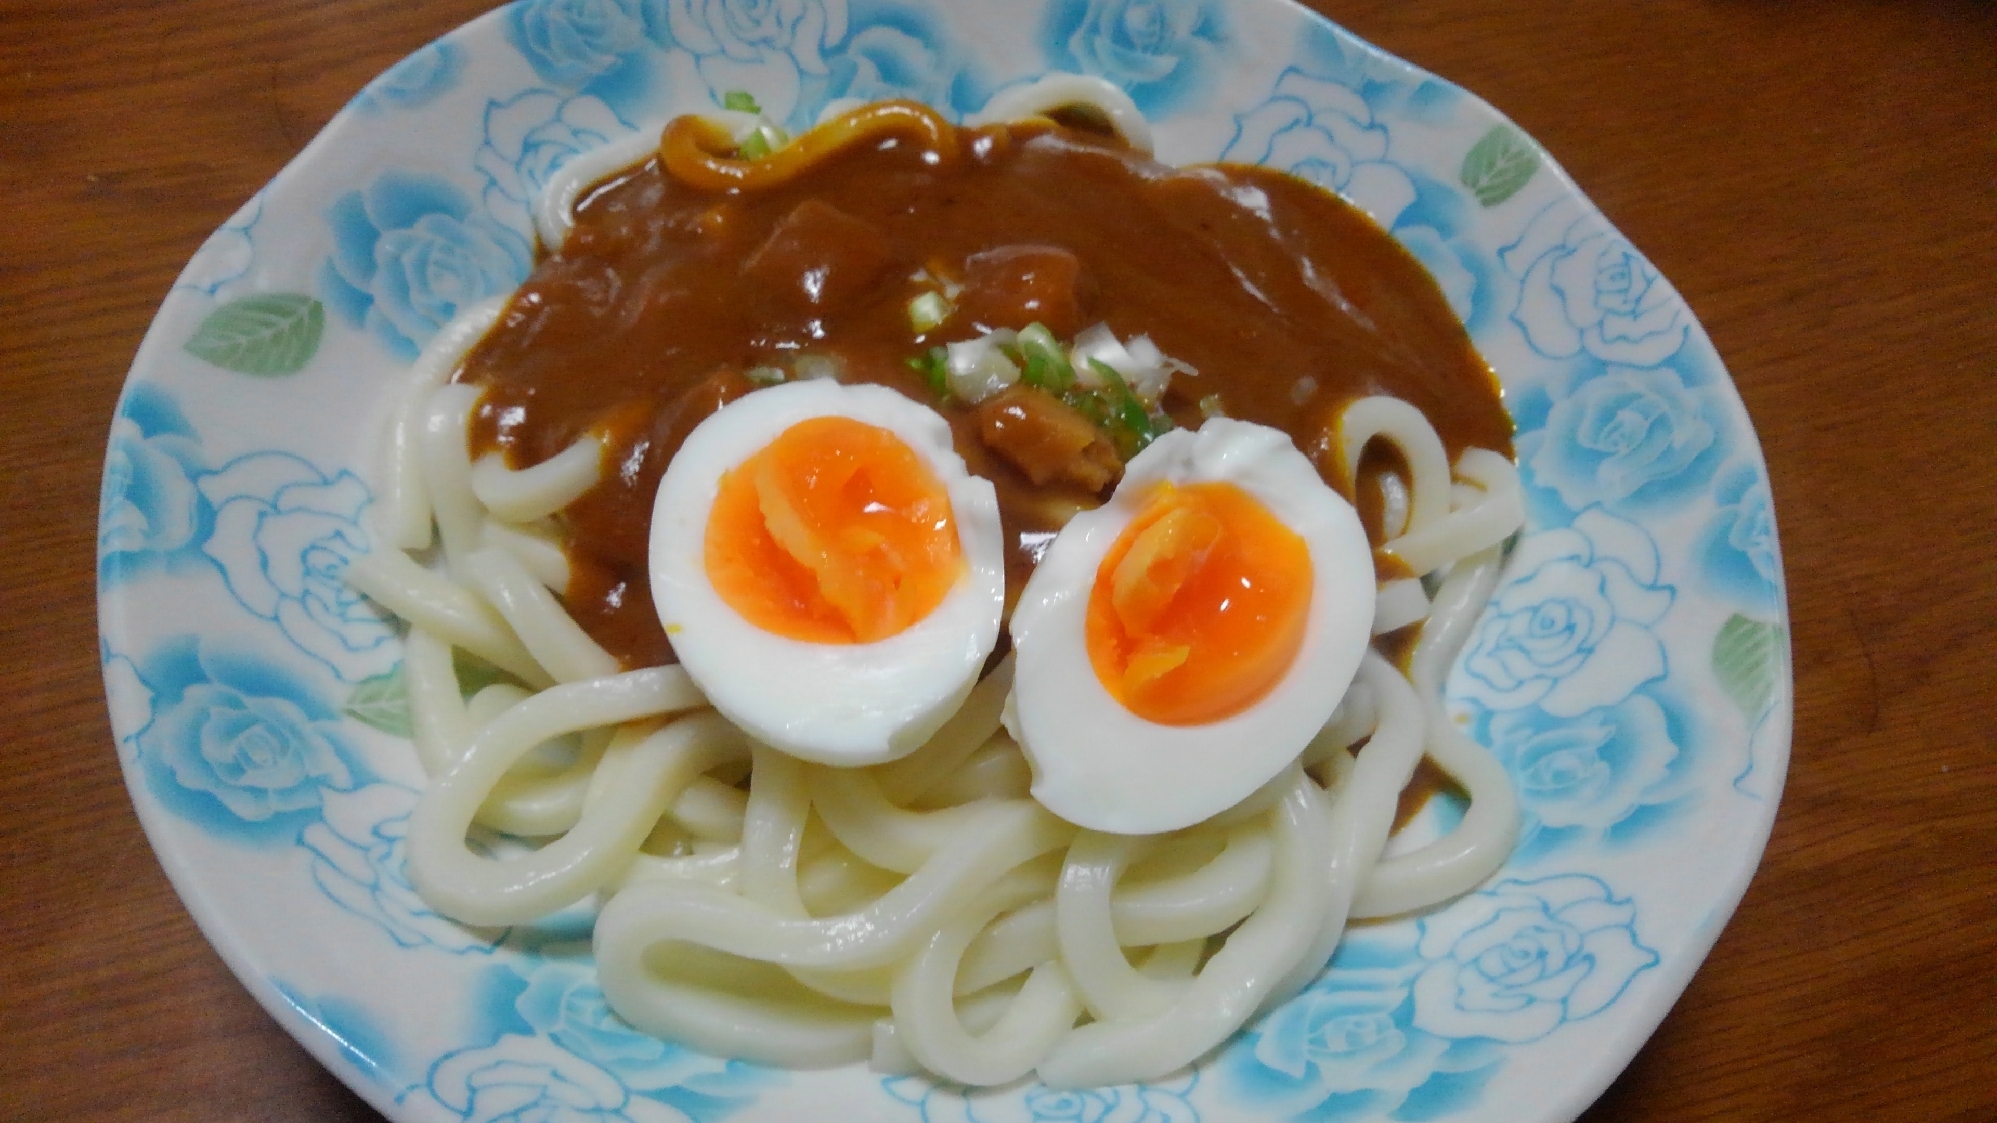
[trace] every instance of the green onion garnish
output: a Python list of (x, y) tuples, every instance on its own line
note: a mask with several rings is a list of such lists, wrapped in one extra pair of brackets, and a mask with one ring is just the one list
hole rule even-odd
[(923, 376), (933, 394), (940, 400), (947, 400), (950, 396), (947, 361), (949, 352), (943, 347), (931, 347), (925, 355), (908, 357), (905, 362), (910, 368)]
[(723, 107), (729, 110), (761, 115), (761, 110), (755, 98), (748, 92), (744, 90), (730, 90), (723, 95), (722, 102)]

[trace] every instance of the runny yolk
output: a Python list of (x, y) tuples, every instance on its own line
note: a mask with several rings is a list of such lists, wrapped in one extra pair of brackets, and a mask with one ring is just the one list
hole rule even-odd
[(889, 430), (844, 417), (818, 417), (799, 422), (723, 476), (706, 528), (703, 559), (711, 585), (726, 603), (756, 627), (791, 639), (830, 644), (870, 643), (896, 635), (933, 611), (965, 569), (949, 496), (943, 484), (908, 445)]
[(1312, 596), (1313, 573), (1307, 544), (1246, 491), (1229, 483), (1201, 483), (1178, 487), (1164, 483), (1110, 547), (1097, 571), (1086, 615), (1086, 645), (1096, 674), (1110, 694), (1138, 717), (1175, 727), (1204, 724), (1236, 715), (1269, 693), (1285, 675), (1302, 645)]

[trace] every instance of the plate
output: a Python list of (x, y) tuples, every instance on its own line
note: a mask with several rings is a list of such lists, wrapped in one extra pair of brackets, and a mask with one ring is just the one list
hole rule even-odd
[[(1745, 889), (1770, 829), (1787, 762), (1792, 692), (1779, 550), (1759, 446), (1725, 369), (1678, 293), (1611, 227), (1536, 144), (1481, 101), (1280, 0), (1043, 0), (994, 6), (971, 0), (520, 0), (430, 44), (377, 79), (194, 256), (158, 314), (127, 380), (107, 452), (99, 541), (101, 649), (113, 729), (134, 804), (164, 867), (205, 934), (263, 1006), (327, 1066), (388, 1116), (421, 1123), (534, 1116), (614, 1121), (829, 1118), (942, 1121), (1570, 1120), (1608, 1085), (1676, 999)], [(1531, 514), (1502, 585), (1448, 683), (1452, 710), (1511, 771), (1523, 805), (1522, 845), (1491, 881), (1438, 913), (1355, 930), (1317, 983), (1174, 1081), (1073, 1094), (1026, 1085), (978, 1095), (856, 1069), (792, 1074), (701, 1056), (629, 1031), (609, 1015), (588, 963), (587, 920), (469, 931), (430, 913), (402, 874), (403, 834), (422, 779), (409, 745), (395, 630), (341, 583), (346, 563), (367, 550), (368, 477), (389, 401), (417, 347), (460, 307), (516, 284), (530, 265), (529, 200), (576, 153), (740, 89), (795, 126), (835, 97), (914, 96), (961, 117), (999, 90), (1055, 69), (1098, 74), (1124, 87), (1153, 120), (1162, 159), (1267, 163), (1324, 184), (1366, 209), (1429, 268), (1504, 382)]]

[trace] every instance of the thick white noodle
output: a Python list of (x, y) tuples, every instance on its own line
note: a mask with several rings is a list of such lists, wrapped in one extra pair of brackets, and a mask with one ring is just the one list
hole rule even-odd
[(503, 455), (496, 452), (486, 454), (472, 465), (469, 480), (474, 494), (491, 515), (508, 522), (523, 523), (535, 521), (562, 510), (598, 482), (603, 450), (601, 439), (587, 434), (551, 458), (519, 471), (507, 467)]
[(1055, 901), (1058, 942), (1062, 958), (1090, 1013), (1100, 1020), (1147, 1018), (1169, 1007), (1183, 986), (1169, 984), (1140, 973), (1128, 960), (1113, 927), (1112, 890), (1142, 844), (1138, 838), (1084, 831), (1070, 848)]
[(469, 350), (497, 320), (511, 294), (493, 297), (465, 309), (432, 338), (412, 367), (394, 412), (383, 453), (381, 474), (373, 508), (374, 525), (383, 543), (398, 550), (427, 549), (433, 538), (433, 517), (419, 444), (432, 393), (448, 380)]
[(511, 552), (490, 547), (473, 551), (460, 562), (465, 577), (503, 617), (537, 663), (557, 682), (573, 682), (613, 675), (619, 671), (619, 663), (581, 628), (549, 591)]
[(1264, 1007), (1285, 1001), (1303, 988), (1324, 968), (1341, 938), (1356, 895), (1388, 842), (1399, 798), (1422, 758), (1427, 719), (1423, 702), (1405, 678), (1375, 651), (1367, 652), (1357, 682), (1370, 694), (1377, 723), (1354, 765), (1333, 796), (1331, 814), (1334, 824), (1332, 845), (1325, 851), (1322, 874), (1329, 884), (1329, 903), (1315, 942), (1264, 1000)]
[(971, 126), (1001, 123), (1049, 113), (1060, 109), (1079, 107), (1096, 109), (1131, 148), (1148, 155), (1154, 150), (1149, 124), (1131, 97), (1118, 86), (1098, 77), (1066, 73), (1053, 73), (1034, 81), (999, 91), (977, 112), (966, 116), (965, 124)]
[(419, 441), (431, 506), (442, 544), (447, 571), (458, 577), (458, 564), (464, 556), (478, 548), (486, 516), (472, 488), (467, 429), (480, 392), (473, 386), (454, 383), (437, 388), (432, 394)]
[(1489, 450), (1469, 449), (1460, 456), (1456, 472), (1475, 486), (1470, 491), (1477, 499), (1432, 521), (1420, 524), (1382, 546), (1382, 551), (1395, 556), (1416, 573), (1427, 573), (1509, 539), (1524, 521), (1524, 499), (1516, 468), (1510, 461)]
[(537, 851), (505, 860), (487, 858), (468, 849), (465, 837), (481, 805), (517, 760), (546, 740), (570, 733), (699, 707), (704, 700), (681, 669), (668, 667), (635, 671), (593, 681), (556, 685), (513, 707), (476, 735), (462, 757), (431, 783), (410, 819), (407, 867), (413, 886), (440, 911), (471, 924), (502, 925), (527, 922), (573, 904), (608, 881), (629, 859), (677, 791), (709, 766), (717, 753), (746, 751), (742, 736), (720, 719), (704, 715), (671, 723), (637, 746), (626, 745), (619, 758), (629, 770), (607, 789), (600, 808), (587, 808), (575, 828)]
[(551, 685), (553, 681), (528, 652), (503, 618), (478, 596), (442, 575), (426, 569), (399, 550), (374, 552), (352, 560), (345, 575), (347, 583), (412, 625), (431, 632), (454, 647), (463, 648), (535, 687)]
[(1383, 635), (1426, 619), (1429, 612), (1429, 600), (1419, 578), (1400, 578), (1381, 584), (1376, 599), (1375, 618), (1372, 629), (1373, 636)]
[(569, 563), (553, 530), (542, 524), (511, 524), (489, 520), (484, 529), (483, 542), (486, 547), (502, 549), (513, 555), (545, 587), (558, 594), (565, 593), (570, 579)]
[(1449, 834), (1417, 850), (1381, 862), (1353, 905), (1355, 918), (1384, 917), (1426, 908), (1472, 889), (1500, 866), (1515, 844), (1518, 825), (1518, 797), (1503, 767), (1488, 751), (1465, 735), (1441, 709), (1441, 681), (1465, 642), (1496, 585), (1503, 563), (1504, 548), (1499, 544), (1458, 562), (1436, 596), (1435, 608), (1412, 657), (1410, 678), (1428, 713), (1426, 750), (1431, 760), (1465, 790), (1471, 801), (1462, 821)]
[[(1358, 480), (1362, 453), (1371, 441), (1382, 436), (1397, 446), (1413, 478), (1405, 483), (1409, 494), (1405, 533), (1411, 533), (1445, 516), (1450, 510), (1450, 467), (1444, 446), (1425, 416), (1415, 407), (1399, 399), (1375, 395), (1349, 403), (1337, 421), (1339, 465), (1349, 486)], [(1423, 567), (1409, 566), (1418, 574), (1428, 572)]]
[(1318, 865), (1331, 840), (1331, 824), (1321, 791), (1293, 765), (1288, 793), (1273, 811), (1275, 852), (1270, 888), (1264, 903), (1240, 925), (1166, 1010), (1145, 1018), (1098, 1021), (1078, 1027), (1062, 1037), (1036, 1069), (1041, 1080), (1055, 1088), (1087, 1088), (1155, 1079), (1186, 1066), (1241, 1027), (1278, 982), (1279, 966), (1293, 964), (1312, 947), (1329, 904), (1329, 886)]

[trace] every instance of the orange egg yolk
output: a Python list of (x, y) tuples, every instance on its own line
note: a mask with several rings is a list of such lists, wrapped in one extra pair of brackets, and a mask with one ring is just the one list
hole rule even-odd
[(932, 612), (966, 569), (946, 487), (905, 442), (886, 429), (843, 417), (818, 417), (798, 423), (722, 477), (706, 530), (703, 555), (709, 580), (723, 601), (756, 627), (791, 639), (828, 644), (870, 643), (896, 635)]
[(1163, 483), (1110, 547), (1097, 571), (1086, 615), (1086, 644), (1095, 673), (1111, 695), (1137, 716), (1163, 725), (1202, 725), (1236, 715), (1269, 693), (1284, 677), (1302, 645), (1314, 586), (1308, 545), (1247, 492), (1229, 483), (1201, 483), (1178, 487)]

